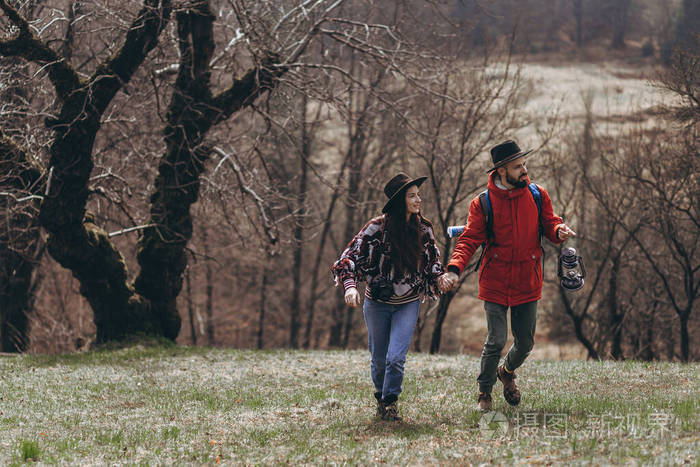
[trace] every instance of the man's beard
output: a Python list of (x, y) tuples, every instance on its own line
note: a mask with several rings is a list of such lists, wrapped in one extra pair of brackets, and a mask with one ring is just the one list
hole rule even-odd
[(507, 171), (506, 174), (506, 181), (510, 184), (516, 188), (523, 188), (527, 186), (527, 180), (520, 180), (513, 178), (511, 178)]

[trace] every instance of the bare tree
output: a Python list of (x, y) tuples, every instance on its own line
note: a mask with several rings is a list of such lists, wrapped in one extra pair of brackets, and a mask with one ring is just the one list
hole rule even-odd
[(611, 19), (613, 31), (611, 44), (611, 48), (616, 49), (624, 49), (626, 45), (625, 38), (628, 28), (628, 22), (632, 0), (619, 0), (611, 3)]
[[(488, 153), (488, 147), (525, 123), (517, 110), (527, 96), (523, 80), (517, 69), (510, 61), (510, 50), (506, 51), (502, 64), (490, 66), (488, 58), (475, 56), (464, 62), (465, 69), (456, 69), (446, 60), (436, 87), (436, 93), (424, 95), (416, 106), (419, 110), (411, 124), (416, 136), (410, 139), (410, 150), (428, 175), (427, 190), (430, 201), (427, 212), (435, 212), (437, 217), (435, 224), (436, 235), (445, 266), (449, 260), (451, 240), (446, 234), (448, 225), (465, 223), (468, 203), (486, 181), (486, 160), (483, 156)], [(436, 314), (430, 347), (431, 354), (439, 351), (443, 326), (449, 306), (455, 295), (456, 291), (441, 295), (438, 307), (429, 309)], [(419, 339), (426, 318), (421, 316), (418, 328)], [(464, 274), (460, 283), (460, 288), (469, 274)]]
[[(357, 230), (357, 216), (360, 206), (360, 195), (363, 183), (367, 178), (367, 164), (368, 148), (374, 137), (374, 118), (376, 114), (371, 110), (375, 102), (371, 89), (378, 86), (384, 75), (384, 70), (369, 71), (373, 76), (369, 77), (368, 91), (351, 83), (348, 92), (348, 101), (349, 105), (347, 110), (348, 138), (348, 182), (345, 200), (345, 220), (342, 238), (351, 239)], [(336, 297), (336, 303), (333, 313), (333, 321), (330, 328), (329, 339), (329, 345), (334, 346), (346, 347), (353, 309), (345, 304), (342, 293), (338, 293)], [(362, 82), (364, 77), (358, 76), (357, 80)]]
[[(589, 358), (596, 359), (609, 356), (615, 359), (625, 358), (622, 344), (625, 333), (624, 324), (631, 307), (629, 280), (632, 275), (631, 270), (638, 260), (635, 249), (630, 248), (633, 238), (632, 234), (640, 229), (645, 221), (636, 214), (638, 207), (637, 194), (624, 185), (610, 182), (610, 174), (601, 170), (602, 162), (599, 154), (614, 153), (619, 150), (613, 140), (594, 131), (595, 117), (592, 111), (593, 98), (590, 93), (583, 96), (585, 111), (583, 127), (578, 139), (572, 137), (573, 143), (550, 147), (543, 151), (545, 169), (556, 183), (551, 190), (552, 199), (557, 201), (563, 217), (577, 225), (577, 242), (584, 251), (587, 276), (585, 288), (571, 295), (558, 285), (558, 279), (551, 273), (549, 282), (556, 286), (564, 315), (570, 319), (575, 337), (585, 348)], [(598, 204), (594, 192), (604, 199), (612, 200), (609, 205), (614, 214)], [(556, 312), (550, 312), (552, 321), (558, 321), (563, 318)], [(559, 245), (554, 251), (557, 258), (563, 246)], [(631, 232), (626, 231), (622, 222), (631, 227)]]
[[(0, 113), (0, 213), (0, 310), (0, 331), (1, 341), (0, 350), (6, 352), (21, 352), (27, 350), (29, 343), (29, 314), (33, 308), (35, 291), (43, 276), (36, 268), (45, 250), (45, 245), (41, 238), (37, 215), (44, 188), (44, 168), (39, 158), (33, 155), (31, 140), (23, 137), (20, 129), (27, 123), (23, 116), (31, 113), (30, 109), (33, 100), (42, 100), (43, 94), (30, 92), (25, 82), (32, 71), (16, 56), (0, 60), (0, 98), (3, 103)], [(28, 12), (35, 11), (41, 2), (29, 2), (25, 7)]]
[[(690, 355), (688, 325), (694, 305), (700, 296), (700, 282), (696, 276), (700, 266), (697, 262), (697, 250), (700, 245), (700, 230), (697, 201), (700, 197), (697, 179), (700, 168), (697, 163), (697, 138), (693, 129), (690, 138), (684, 133), (679, 136), (642, 133), (635, 138), (629, 136), (619, 155), (603, 158), (606, 169), (615, 177), (625, 181), (625, 188), (634, 195), (636, 208), (633, 216), (624, 213), (624, 204), (617, 198), (606, 195), (599, 183), (591, 182), (587, 184), (598, 202), (612, 219), (617, 222), (638, 249), (657, 281), (665, 299), (664, 303), (677, 314), (680, 326), (680, 358), (686, 362)], [(649, 301), (655, 304), (659, 301), (660, 296), (653, 296)], [(659, 138), (671, 138), (664, 141)]]
[[(106, 234), (94, 224), (94, 217), (85, 211), (87, 196), (87, 183), (93, 166), (92, 149), (95, 136), (100, 126), (100, 119), (112, 98), (124, 83), (128, 82), (149, 51), (155, 46), (157, 37), (169, 17), (170, 6), (168, 2), (147, 2), (137, 16), (120, 51), (109, 59), (104, 61), (89, 79), (83, 81), (70, 64), (44, 43), (31, 29), (28, 22), (10, 4), (3, 0), (0, 7), (19, 34), (0, 43), (0, 53), (5, 56), (18, 56), (45, 66), (60, 103), (58, 116), (47, 118), (46, 125), (54, 131), (55, 137), (51, 145), (51, 183), (41, 207), (40, 220), (49, 235), (47, 241), (49, 253), (65, 267), (69, 268), (83, 285), (83, 292), (95, 310), (100, 337), (105, 338), (110, 335), (103, 323), (104, 318), (120, 315), (126, 304), (123, 297), (129, 293), (125, 283), (126, 275), (121, 258), (109, 241)], [(122, 287), (103, 287), (111, 281), (122, 282)]]
[(36, 219), (43, 186), (43, 170), (37, 162), (31, 160), (26, 152), (0, 131), (0, 224), (7, 227), (0, 230), (0, 336), (2, 340), (1, 351), (6, 352), (24, 352), (29, 346), (29, 325), (28, 314), (32, 307), (33, 295), (32, 273), (44, 249), (44, 245), (40, 238), (38, 223)]
[(41, 206), (40, 221), (49, 234), (47, 242), (50, 254), (80, 281), (82, 291), (94, 309), (99, 341), (117, 339), (135, 332), (155, 333), (174, 339), (179, 332), (180, 322), (175, 300), (182, 287), (182, 274), (186, 265), (184, 249), (192, 232), (189, 206), (197, 200), (199, 179), (211, 150), (204, 141), (210, 128), (252, 104), (257, 97), (275, 87), (276, 81), (303, 52), (319, 26), (338, 3), (306, 2), (285, 11), (270, 11), (268, 3), (259, 7), (258, 14), (275, 13), (268, 30), (259, 30), (262, 24), (250, 21), (256, 16), (244, 3), (233, 5), (241, 27), (259, 48), (249, 55), (253, 63), (247, 71), (219, 93), (212, 92), (210, 81), (214, 50), (213, 27), (215, 18), (207, 1), (185, 2), (176, 12), (176, 26), (179, 61), (174, 68), (178, 73), (168, 111), (164, 133), (166, 149), (160, 161), (151, 200), (150, 218), (139, 241), (138, 261), (141, 269), (133, 284), (129, 281), (124, 260), (105, 231), (100, 228), (94, 215), (86, 211), (89, 178), (94, 165), (92, 150), (101, 118), (115, 94), (129, 81), (155, 45), (170, 16), (170, 1), (147, 0), (126, 34), (123, 45), (116, 54), (100, 63), (88, 79), (82, 79), (70, 64), (36, 35), (18, 10), (3, 0), (0, 5), (17, 34), (0, 42), (0, 53), (5, 56), (16, 56), (44, 65), (60, 103), (59, 115), (47, 119), (47, 124), (56, 134), (50, 146), (52, 175), (51, 189)]

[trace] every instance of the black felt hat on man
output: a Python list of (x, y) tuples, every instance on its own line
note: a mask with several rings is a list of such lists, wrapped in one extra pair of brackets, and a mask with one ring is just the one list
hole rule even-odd
[(389, 210), (391, 205), (404, 194), (407, 189), (413, 185), (419, 186), (428, 178), (424, 176), (414, 179), (404, 173), (399, 173), (386, 183), (384, 190), (385, 194), (389, 199), (381, 211), (385, 213)]
[(529, 149), (525, 151), (521, 150), (517, 143), (512, 140), (508, 140), (494, 147), (490, 150), (492, 161), (494, 165), (488, 172), (490, 172), (520, 157), (522, 157), (530, 153), (533, 149)]

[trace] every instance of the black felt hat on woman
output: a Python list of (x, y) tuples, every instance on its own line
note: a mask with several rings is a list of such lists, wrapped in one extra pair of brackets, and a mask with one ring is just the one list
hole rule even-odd
[(494, 147), (490, 150), (492, 161), (494, 165), (488, 172), (490, 172), (520, 157), (522, 157), (530, 153), (533, 149), (529, 149), (525, 151), (521, 150), (517, 143), (512, 140), (508, 140)]
[(424, 176), (414, 179), (404, 173), (399, 173), (386, 183), (384, 190), (385, 194), (389, 199), (386, 203), (382, 210), (382, 212), (386, 213), (394, 202), (402, 196), (408, 188), (414, 185), (419, 186), (428, 178)]

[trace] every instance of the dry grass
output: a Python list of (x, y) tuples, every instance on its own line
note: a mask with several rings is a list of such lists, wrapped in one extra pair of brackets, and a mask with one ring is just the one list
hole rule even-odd
[[(40, 462), (71, 464), (264, 464), (279, 463), (424, 464), (541, 463), (593, 464), (643, 462), (696, 463), (700, 446), (698, 408), (699, 364), (570, 361), (564, 362), (528, 361), (519, 376), (524, 402), (514, 410), (495, 392), (495, 409), (510, 419), (510, 431), (491, 439), (479, 428), (481, 414), (474, 409), (478, 359), (467, 356), (436, 356), (409, 353), (401, 410), (406, 422), (395, 424), (375, 421), (367, 351), (331, 352), (263, 352), (163, 346), (129, 348), (62, 356), (26, 356), (0, 359), (3, 383), (0, 389), (0, 464), (21, 463), (24, 449), (36, 443)], [(639, 418), (639, 430), (619, 429), (596, 432), (593, 423), (606, 417)], [(545, 436), (544, 418), (555, 413), (567, 418), (568, 428), (562, 437)], [(666, 421), (663, 432), (657, 429), (660, 416)], [(525, 430), (528, 417), (537, 423)]]

